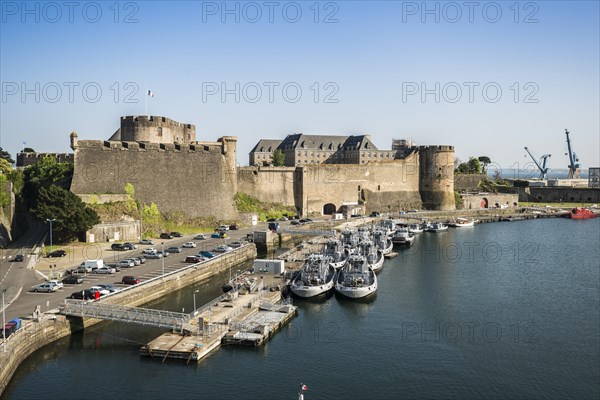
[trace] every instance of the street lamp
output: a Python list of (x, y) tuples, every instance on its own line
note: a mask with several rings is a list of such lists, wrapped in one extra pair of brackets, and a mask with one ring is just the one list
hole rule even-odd
[(161, 261), (162, 259), (162, 275), (164, 278), (164, 260), (165, 256), (164, 249), (164, 242), (161, 242), (161, 246), (162, 256)]
[(53, 249), (52, 246), (52, 222), (56, 221), (54, 220), (56, 219), (46, 219), (47, 222), (49, 222), (50, 236), (50, 252), (51, 254)]
[(196, 290), (194, 291), (193, 292), (193, 312), (195, 316), (196, 313), (196, 300), (195, 296), (199, 291), (200, 290)]

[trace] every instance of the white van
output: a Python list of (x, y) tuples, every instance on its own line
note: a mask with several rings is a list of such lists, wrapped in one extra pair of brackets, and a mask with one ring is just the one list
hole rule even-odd
[(104, 261), (100, 259), (98, 260), (87, 260), (83, 262), (80, 264), (80, 268), (83, 267), (82, 269), (84, 268), (86, 272), (91, 272), (99, 268), (104, 267)]

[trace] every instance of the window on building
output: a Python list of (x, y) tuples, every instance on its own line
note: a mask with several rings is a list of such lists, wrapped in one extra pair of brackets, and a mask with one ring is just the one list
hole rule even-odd
[(162, 127), (157, 127), (157, 135), (158, 137), (162, 137), (163, 135)]

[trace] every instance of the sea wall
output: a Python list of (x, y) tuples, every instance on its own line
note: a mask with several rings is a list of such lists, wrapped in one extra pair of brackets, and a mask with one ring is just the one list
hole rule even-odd
[(295, 206), (294, 183), (295, 171), (296, 167), (237, 167), (237, 174), (238, 191), (249, 195), (262, 201), (267, 202), (279, 203), (286, 206)]

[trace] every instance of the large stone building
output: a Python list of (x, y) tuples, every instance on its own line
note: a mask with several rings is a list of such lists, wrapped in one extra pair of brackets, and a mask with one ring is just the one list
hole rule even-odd
[(55, 158), (59, 162), (73, 162), (73, 153), (49, 153), (27, 152), (21, 152), (17, 154), (16, 161), (16, 168), (24, 168), (36, 164), (46, 157), (51, 157)]
[(277, 147), (285, 153), (285, 167), (236, 167), (236, 138), (228, 136), (213, 142), (196, 141), (195, 125), (179, 123), (163, 117), (122, 117), (120, 129), (108, 140), (79, 140), (76, 134), (71, 135), (71, 146), (74, 151), (74, 174), (71, 190), (85, 199), (104, 195), (117, 197), (125, 193), (125, 184), (130, 183), (134, 186), (136, 200), (147, 203), (155, 202), (161, 212), (178, 212), (190, 217), (214, 217), (221, 220), (235, 220), (238, 216), (233, 196), (239, 191), (267, 202), (275, 202), (295, 208), (300, 215), (321, 215), (351, 209), (359, 209), (363, 212), (380, 211), (396, 211), (409, 208), (454, 209), (454, 150), (452, 146), (415, 146), (408, 142), (396, 143), (392, 150), (377, 150), (368, 135), (354, 136), (333, 136), (291, 135), (280, 141), (261, 140), (253, 149), (250, 156), (251, 164), (262, 165)]
[(313, 164), (363, 164), (373, 161), (390, 161), (398, 158), (398, 150), (379, 150), (371, 140), (370, 135), (347, 136), (291, 134), (282, 140), (265, 139), (260, 140), (250, 153), (250, 166), (262, 166), (272, 162), (272, 155), (275, 150), (281, 150), (285, 156), (285, 166), (295, 166)]

